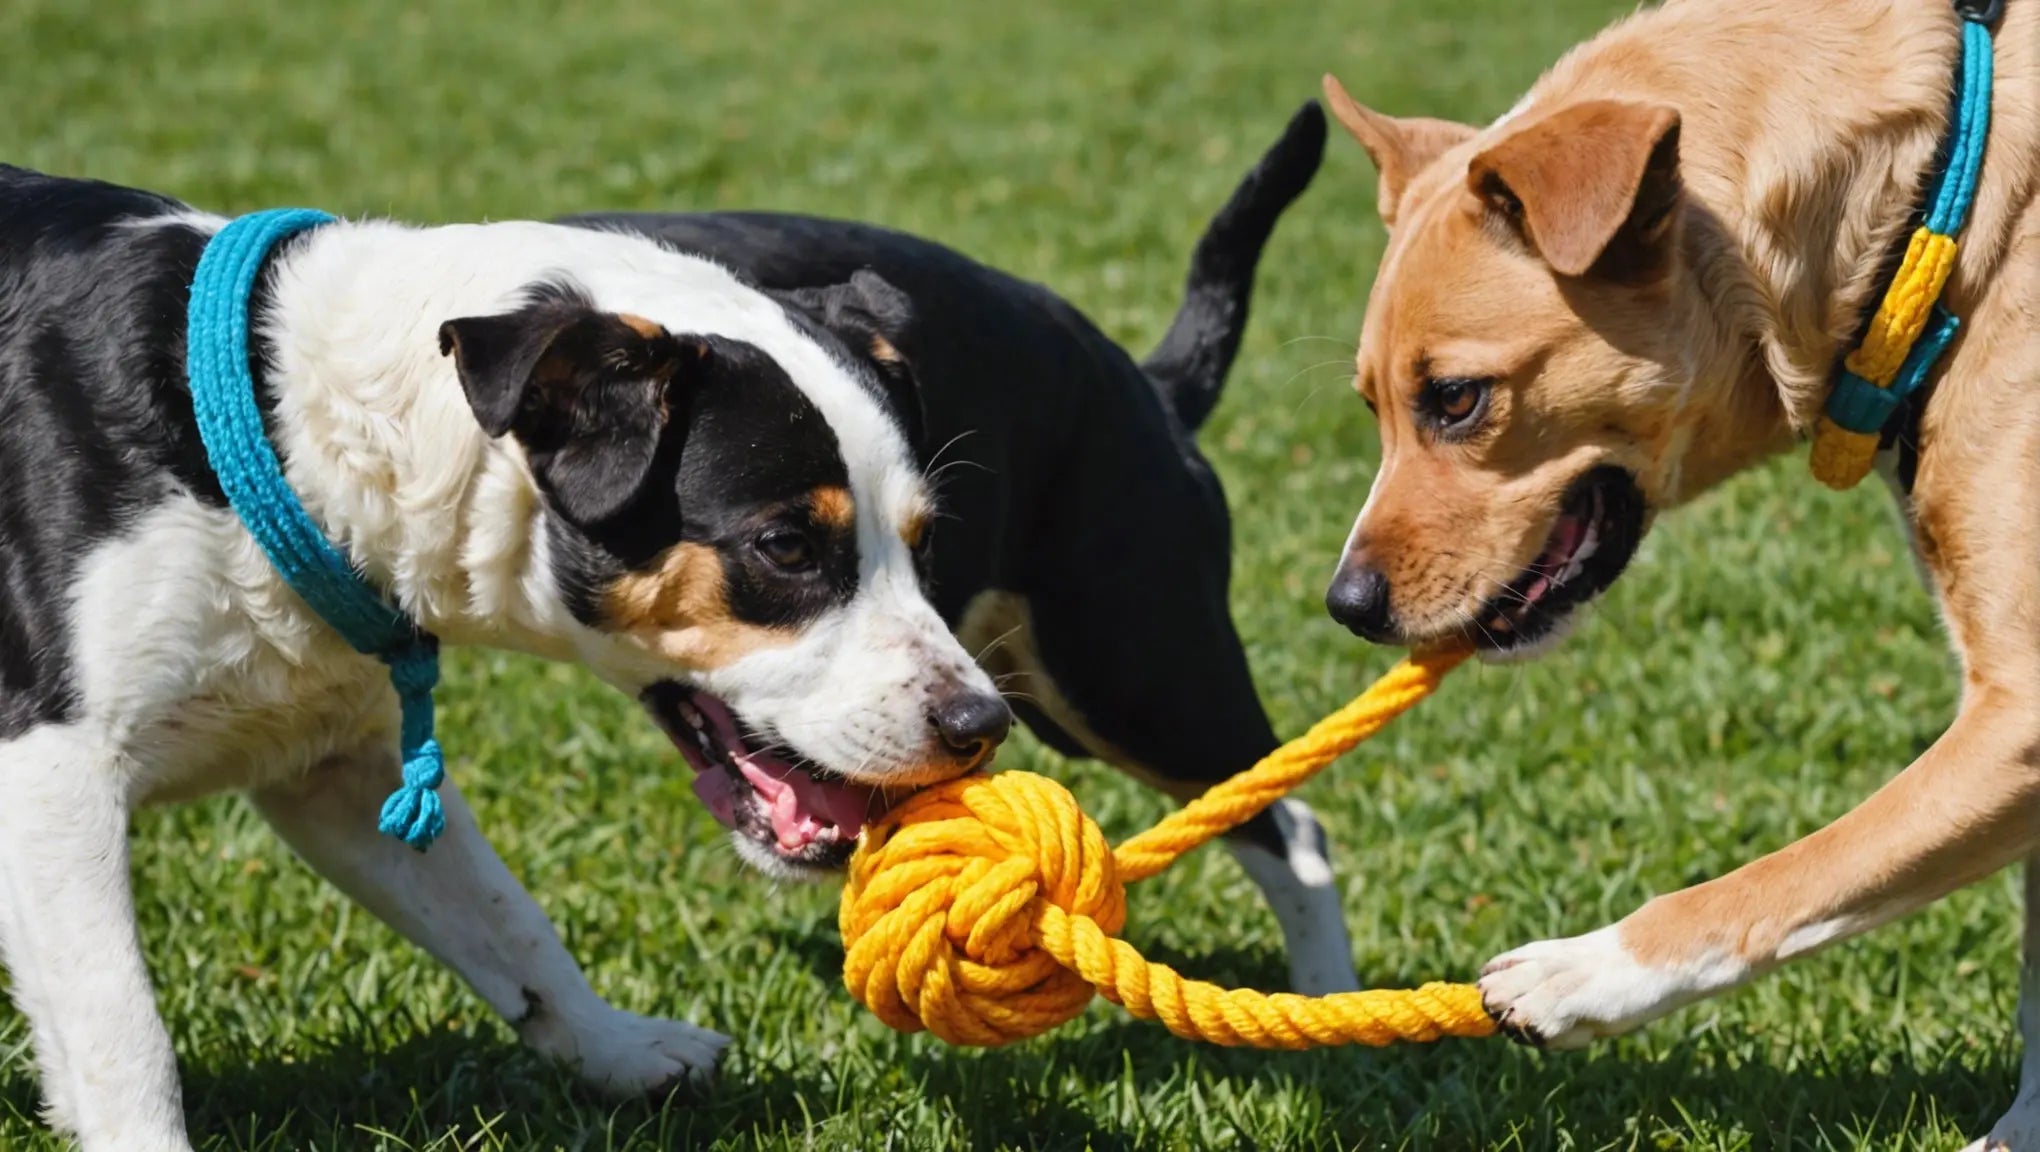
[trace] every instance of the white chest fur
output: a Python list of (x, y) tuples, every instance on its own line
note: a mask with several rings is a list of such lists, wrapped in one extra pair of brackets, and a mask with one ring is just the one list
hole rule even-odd
[(246, 788), (301, 772), (320, 759), (380, 737), (394, 742), (395, 700), (380, 662), (355, 654), (289, 591), (232, 515), (181, 494), (144, 517), (119, 539), (97, 548), (84, 561), (73, 606), (74, 680), (83, 721), (108, 734), (124, 752), (135, 802), (180, 800), (228, 788)]

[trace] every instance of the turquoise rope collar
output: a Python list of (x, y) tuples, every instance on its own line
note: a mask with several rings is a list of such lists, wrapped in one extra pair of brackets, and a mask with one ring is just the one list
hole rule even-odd
[[(1956, 237), (1966, 221), (1975, 193), (1989, 131), (1993, 80), (1992, 24), (2001, 16), (2001, 0), (1956, 0), (1954, 6), (1963, 24), (1949, 130), (1942, 144), (1919, 228), (1934, 236)], [(1961, 320), (1935, 301), (1911, 350), (1888, 386), (1881, 386), (1842, 366), (1826, 405), (1826, 415), (1840, 428), (1863, 435), (1879, 434), (1903, 400), (1920, 387), (1953, 340)]]
[(321, 211), (294, 209), (253, 213), (228, 223), (207, 243), (192, 282), (188, 312), (187, 373), (198, 425), (209, 463), (237, 516), (265, 553), (275, 570), (310, 609), (358, 651), (385, 662), (401, 705), (402, 783), (382, 807), (378, 828), (423, 852), (444, 829), (443, 805), (436, 791), (444, 777), (443, 756), (435, 737), (432, 692), (439, 677), (437, 641), (369, 584), (327, 539), (296, 497), (266, 436), (250, 370), (248, 302), (267, 254), (282, 240), (335, 219)]

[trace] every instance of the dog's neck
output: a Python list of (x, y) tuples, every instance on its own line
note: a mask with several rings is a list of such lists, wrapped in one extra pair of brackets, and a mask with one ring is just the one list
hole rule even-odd
[(1687, 453), (1682, 487), (1694, 493), (1810, 430), (1827, 396), (1832, 368), (1883, 285), (1878, 277), (1888, 251), (1902, 239), (1947, 122), (1959, 23), (1947, 4), (1840, 0), (1812, 18), (1802, 4), (1673, 2), (1625, 21), (1560, 61), (1517, 111), (1580, 99), (1624, 99), (1673, 105), (1681, 112), (1687, 271), (1700, 300), (1679, 319), (1691, 329), (1693, 403), (1718, 407), (1705, 421), (1719, 432)]
[(414, 271), (439, 256), (431, 232), (378, 223), (336, 223), (319, 230), (277, 260), (272, 301), (260, 334), (273, 358), (267, 381), (275, 400), (277, 447), (293, 490), (330, 538), (425, 628), (449, 643), (480, 643), (558, 658), (570, 656), (575, 625), (549, 584), (539, 495), (518, 446), (483, 434), (465, 396), (452, 361), (440, 354), (436, 326), (452, 316), (494, 311), (521, 286), (512, 274), (493, 286), (486, 268), (469, 281)]

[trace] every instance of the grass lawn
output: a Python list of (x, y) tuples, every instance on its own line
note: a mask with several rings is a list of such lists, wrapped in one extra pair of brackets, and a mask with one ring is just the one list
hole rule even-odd
[[(633, 707), (577, 671), (484, 652), (452, 659), (440, 721), (454, 769), (501, 851), (546, 906), (603, 994), (630, 1010), (690, 1017), (737, 1038), (714, 1099), (605, 1105), (520, 1049), (473, 995), (297, 864), (237, 799), (146, 814), (133, 835), (145, 940), (183, 1068), (193, 1131), (205, 1149), (989, 1149), (1946, 1147), (1985, 1128), (2012, 1097), (2017, 913), (2011, 876), (1996, 877), (1892, 928), (1587, 1053), (1543, 1055), (1497, 1041), (1281, 1056), (1192, 1048), (1101, 1005), (1054, 1036), (987, 1053), (889, 1034), (840, 990), (832, 889), (773, 887), (740, 869), (665, 743)], [(611, 208), (772, 207), (865, 218), (925, 233), (1062, 291), (1136, 351), (1161, 336), (1201, 223), (1327, 68), (1384, 110), (1486, 119), (1501, 112), (1549, 60), (1623, 8), (1623, 0), (1284, 0), (842, 4), (807, 0), (303, 4), (284, 17), (222, 0), (8, 0), (0, 25), (0, 159), (163, 190), (215, 211), (297, 203), (431, 221)], [(1335, 838), (1362, 977), (1383, 984), (1468, 975), (1498, 950), (1600, 925), (1650, 896), (1727, 870), (1835, 818), (1934, 739), (1951, 715), (1956, 686), (1937, 621), (1880, 494), (1828, 495), (1787, 459), (1660, 526), (1598, 616), (1558, 655), (1529, 669), (1473, 669), (1307, 792)], [(1320, 611), (1321, 584), (1371, 476), (1375, 434), (1347, 385), (1352, 338), (1382, 242), (1365, 155), (1344, 137), (1269, 251), (1246, 353), (1206, 437), (1239, 515), (1234, 603), (1277, 727), (1292, 733), (1363, 686), (1392, 656), (1352, 641)], [(1150, 954), (1221, 981), (1279, 984), (1284, 971), (1275, 921), (1225, 853), (1207, 850), (1136, 892), (1131, 939)], [(1017, 738), (1001, 761), (1065, 777), (1116, 835), (1163, 811), (1153, 793)], [(0, 1007), (0, 1149), (46, 1150), (25, 1022)]]

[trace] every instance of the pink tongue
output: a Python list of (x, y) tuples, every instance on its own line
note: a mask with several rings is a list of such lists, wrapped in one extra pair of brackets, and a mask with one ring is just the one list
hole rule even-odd
[(1570, 515), (1565, 515), (1559, 519), (1556, 532), (1544, 556), (1550, 566), (1559, 567), (1571, 559), (1585, 533), (1586, 525), (1582, 520)]
[(692, 781), (693, 789), (715, 818), (726, 827), (733, 827), (735, 822), (734, 809), (735, 785), (728, 773), (718, 768), (713, 768), (706, 770), (697, 770)]
[(738, 767), (765, 803), (781, 849), (798, 850), (817, 840), (825, 829), (835, 827), (845, 840), (856, 837), (868, 816), (879, 809), (872, 789), (846, 783), (834, 782), (825, 784), (775, 758), (754, 753), (737, 758)]

